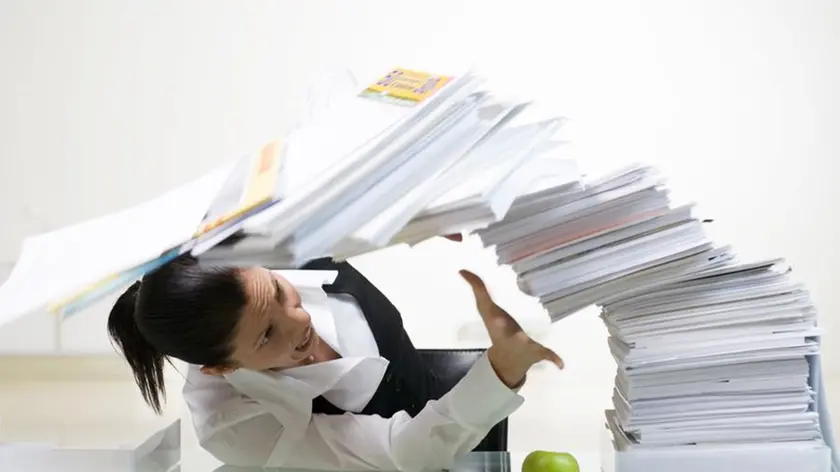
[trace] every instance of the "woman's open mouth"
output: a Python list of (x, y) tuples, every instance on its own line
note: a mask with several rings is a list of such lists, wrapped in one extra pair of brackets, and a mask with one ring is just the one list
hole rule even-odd
[(311, 346), (314, 336), (313, 330), (311, 324), (307, 329), (307, 330), (302, 341), (299, 345), (295, 347), (295, 350), (299, 352), (306, 352)]

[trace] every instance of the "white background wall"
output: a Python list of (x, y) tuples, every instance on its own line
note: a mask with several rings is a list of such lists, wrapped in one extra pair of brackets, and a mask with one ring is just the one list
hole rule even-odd
[[(840, 153), (840, 5), (832, 0), (646, 1), (517, 1), (491, 5), (486, 1), (230, 1), (0, 0), (0, 261), (12, 261), (23, 236), (107, 212), (141, 200), (245, 152), (282, 133), (301, 112), (301, 97), (311, 76), (321, 69), (344, 64), (363, 69), (448, 63), (463, 59), (478, 65), (485, 74), (554, 106), (572, 120), (573, 153), (587, 170), (597, 171), (639, 159), (659, 165), (672, 176), (677, 192), (700, 201), (704, 215), (715, 218), (719, 238), (732, 242), (746, 255), (785, 255), (815, 294), (827, 331), (827, 367), (840, 369), (838, 262), (836, 159)], [(431, 347), (460, 343), (458, 328), (478, 315), (456, 269), (466, 266), (484, 273), (501, 303), (532, 327), (544, 319), (535, 303), (517, 292), (508, 271), (494, 267), (493, 258), (473, 241), (460, 245), (432, 240), (414, 250), (398, 249), (363, 257), (356, 264), (401, 307), (416, 344)], [(0, 350), (39, 352), (52, 351), (56, 337), (69, 352), (111, 352), (103, 330), (107, 303), (66, 323), (58, 337), (48, 316), (34, 317), (0, 330)], [(555, 325), (549, 342), (567, 359), (569, 384), (611, 383), (612, 371), (601, 324), (591, 311)]]

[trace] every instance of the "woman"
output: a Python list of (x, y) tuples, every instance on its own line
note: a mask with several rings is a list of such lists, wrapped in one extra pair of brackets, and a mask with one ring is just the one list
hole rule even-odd
[(189, 364), (184, 393), (201, 445), (222, 462), (233, 465), (345, 470), (417, 470), (449, 467), (456, 458), (476, 447), (493, 426), (514, 412), (524, 400), (517, 393), (532, 365), (545, 359), (563, 368), (558, 355), (530, 339), (510, 316), (493, 302), (480, 278), (466, 271), (461, 273), (474, 292), (478, 308), (493, 344), (462, 380), (448, 392), (442, 392), (404, 330), (399, 312), (377, 289), (349, 264), (319, 258), (298, 271), (275, 272), (259, 267), (240, 269), (206, 267), (185, 256), (150, 274), (126, 291), (115, 304), (108, 321), (110, 335), (125, 357), (148, 404), (160, 413), (165, 359), (174, 357)]

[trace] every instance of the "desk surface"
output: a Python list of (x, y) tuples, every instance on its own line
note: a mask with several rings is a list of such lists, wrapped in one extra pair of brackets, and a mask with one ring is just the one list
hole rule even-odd
[[(449, 472), (520, 472), (522, 463), (529, 452), (514, 452), (508, 453), (484, 452), (482, 453), (471, 453), (461, 458)], [(223, 465), (204, 452), (199, 450), (182, 451), (182, 461), (177, 472), (253, 472), (264, 471), (267, 469), (234, 467)], [(579, 463), (581, 472), (596, 472), (600, 471), (599, 457), (596, 451), (569, 451), (575, 456)], [(275, 471), (290, 471), (293, 469), (268, 469)], [(147, 472), (159, 472), (154, 469)]]

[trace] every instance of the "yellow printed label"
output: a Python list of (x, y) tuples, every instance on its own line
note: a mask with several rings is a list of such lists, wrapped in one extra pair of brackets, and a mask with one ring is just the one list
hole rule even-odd
[(278, 141), (272, 141), (264, 146), (257, 155), (253, 157), (253, 162), (250, 176), (244, 190), (240, 205), (231, 211), (220, 216), (202, 225), (193, 237), (199, 237), (210, 232), (226, 223), (239, 217), (258, 206), (268, 202), (273, 199), (282, 159), (282, 147)]
[(444, 76), (406, 69), (396, 68), (361, 92), (363, 96), (384, 96), (403, 102), (414, 104), (422, 102), (432, 96), (453, 79), (449, 76)]

